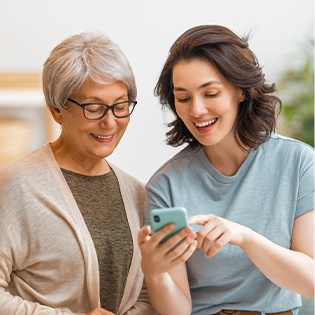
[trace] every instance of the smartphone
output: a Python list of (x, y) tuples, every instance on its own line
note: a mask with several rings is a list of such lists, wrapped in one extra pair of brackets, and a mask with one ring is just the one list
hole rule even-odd
[(153, 209), (150, 213), (150, 217), (151, 225), (153, 232), (156, 232), (166, 225), (172, 223), (175, 225), (175, 229), (168, 234), (162, 239), (161, 243), (165, 242), (167, 239), (185, 227), (189, 225), (188, 221), (187, 210), (183, 207), (173, 207), (169, 208), (165, 208)]

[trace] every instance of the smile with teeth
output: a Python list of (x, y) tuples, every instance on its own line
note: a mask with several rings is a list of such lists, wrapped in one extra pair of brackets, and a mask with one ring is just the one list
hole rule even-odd
[(209, 121), (197, 123), (195, 123), (196, 127), (199, 128), (205, 127), (213, 124), (217, 121), (218, 118), (215, 118)]
[(92, 134), (93, 136), (99, 139), (111, 139), (113, 136), (114, 135), (104, 136), (93, 134)]

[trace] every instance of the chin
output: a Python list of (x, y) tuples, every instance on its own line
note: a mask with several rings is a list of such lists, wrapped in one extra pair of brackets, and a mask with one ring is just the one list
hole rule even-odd
[(114, 149), (110, 150), (102, 150), (102, 152), (98, 152), (94, 155), (100, 159), (103, 159), (109, 157), (114, 151)]
[(203, 146), (209, 147), (212, 146), (216, 145), (220, 142), (215, 140), (198, 139), (197, 139), (199, 143)]

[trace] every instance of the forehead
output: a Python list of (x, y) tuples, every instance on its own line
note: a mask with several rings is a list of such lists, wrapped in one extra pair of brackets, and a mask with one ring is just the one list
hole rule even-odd
[(117, 96), (128, 95), (128, 88), (126, 84), (121, 81), (111, 81), (100, 83), (89, 78), (73, 93), (77, 96), (86, 97), (93, 97), (98, 98), (96, 97), (113, 96)]
[(226, 80), (212, 63), (208, 61), (196, 59), (186, 61), (180, 61), (173, 67), (173, 71), (172, 76), (174, 88), (183, 84), (186, 85), (194, 85), (201, 86), (206, 82), (210, 82), (222, 83), (226, 82)]

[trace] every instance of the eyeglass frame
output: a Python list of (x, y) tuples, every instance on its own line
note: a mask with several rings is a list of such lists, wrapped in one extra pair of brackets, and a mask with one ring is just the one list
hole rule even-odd
[[(119, 119), (120, 118), (125, 118), (130, 116), (134, 110), (136, 105), (137, 105), (137, 101), (135, 100), (129, 100), (116, 103), (112, 105), (109, 105), (101, 103), (86, 103), (82, 104), (71, 98), (67, 98), (67, 102), (68, 101), (72, 103), (81, 107), (83, 111), (84, 117), (88, 120), (99, 120), (106, 116), (106, 115), (110, 109), (115, 117)], [(106, 108), (103, 113), (101, 117), (97, 118), (87, 118), (85, 112), (85, 107), (89, 105), (101, 105), (105, 107)], [(123, 103), (132, 103), (133, 105), (132, 109), (128, 115), (121, 116), (117, 116), (114, 111), (115, 106), (122, 104)]]

